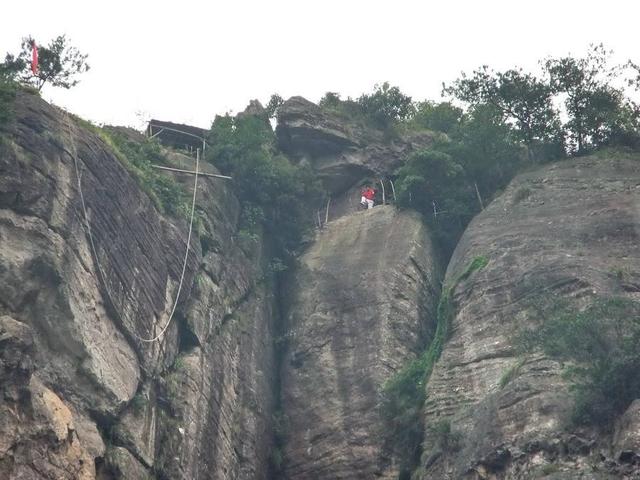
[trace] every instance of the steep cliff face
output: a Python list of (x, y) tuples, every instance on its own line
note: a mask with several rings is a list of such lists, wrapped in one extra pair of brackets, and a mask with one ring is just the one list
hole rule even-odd
[[(516, 347), (518, 332), (536, 328), (539, 321), (531, 308), (533, 299), (548, 298), (556, 294), (569, 301), (576, 310), (594, 296), (623, 296), (638, 299), (637, 275), (640, 268), (640, 253), (638, 239), (640, 165), (636, 156), (605, 155), (562, 162), (516, 178), (505, 192), (472, 222), (458, 245), (448, 268), (445, 284), (450, 283), (476, 256), (486, 256), (488, 265), (459, 284), (453, 291), (453, 305), (456, 311), (450, 329), (451, 335), (427, 386), (427, 402), (425, 410), (426, 440), (420, 479), (462, 478), (520, 479), (531, 478), (638, 478), (638, 469), (630, 464), (638, 453), (637, 430), (640, 426), (637, 405), (633, 404), (618, 426), (615, 438), (590, 428), (570, 428), (568, 420), (573, 401), (561, 364), (538, 353), (521, 354)], [(614, 273), (623, 266), (629, 274), (623, 282)], [(446, 424), (450, 429), (434, 428)]]
[[(518, 345), (520, 332), (541, 326), (535, 307), (540, 299), (560, 296), (577, 311), (595, 297), (620, 297), (640, 301), (639, 274), (640, 158), (619, 153), (564, 161), (520, 176), (472, 222), (456, 249), (443, 282), (426, 226), (417, 215), (386, 205), (359, 212), (357, 190), (362, 182), (388, 178), (412, 151), (430, 145), (434, 136), (428, 132), (396, 135), (393, 139), (359, 121), (294, 96), (279, 109), (278, 142), (294, 161), (309, 162), (327, 186), (332, 199), (322, 210), (321, 225), (284, 284), (275, 283), (269, 268), (268, 240), (242, 250), (237, 237), (240, 204), (223, 181), (200, 179), (196, 204), (203, 241), (193, 237), (181, 292), (177, 297), (187, 239), (187, 221), (161, 213), (103, 134), (30, 94), (19, 92), (14, 121), (0, 130), (0, 479), (289, 479), (406, 478), (408, 452), (399, 452), (380, 413), (382, 386), (435, 339), (445, 346), (426, 387), (424, 453), (414, 479), (640, 478), (640, 402), (636, 400), (606, 431), (567, 424), (574, 400), (561, 362), (536, 351), (523, 351)], [(168, 161), (189, 168), (192, 158), (168, 151)], [(176, 317), (158, 341), (145, 341), (164, 330), (176, 300)], [(436, 323), (449, 320), (448, 337), (436, 335)], [(190, 192), (193, 177), (174, 177)], [(468, 269), (480, 257), (483, 269)], [(124, 130), (130, 142), (143, 139)]]
[(439, 290), (438, 275), (429, 238), (421, 221), (416, 215), (399, 212), (387, 205), (347, 216), (328, 224), (302, 258), (291, 285), (285, 337), (289, 345), (284, 359), (282, 391), (285, 421), (284, 476), (289, 479), (312, 479), (397, 478), (398, 468), (392, 446), (388, 442), (378, 407), (382, 386), (404, 363), (418, 354), (433, 330), (435, 300)]
[[(0, 321), (2, 393), (0, 397), (0, 478), (117, 478), (266, 478), (271, 438), (269, 423), (273, 395), (271, 330), (273, 325), (272, 296), (261, 284), (261, 252), (248, 259), (234, 241), (239, 204), (221, 183), (201, 181), (198, 204), (211, 237), (205, 254), (194, 236), (175, 319), (158, 342), (141, 341), (156, 336), (165, 327), (176, 297), (186, 243), (187, 222), (162, 216), (100, 137), (34, 95), (18, 93), (15, 118), (0, 142)], [(86, 208), (95, 254), (85, 223), (83, 204)], [(77, 175), (85, 198), (79, 196)]]

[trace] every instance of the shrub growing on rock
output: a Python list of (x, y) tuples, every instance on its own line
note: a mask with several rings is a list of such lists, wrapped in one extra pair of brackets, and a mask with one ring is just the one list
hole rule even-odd
[(242, 206), (240, 221), (240, 237), (249, 242), (257, 238), (261, 228), (269, 233), (274, 244), (275, 255), (285, 261), (291, 258), (301, 241), (303, 234), (313, 223), (310, 206), (320, 202), (322, 191), (310, 168), (302, 165), (294, 165), (276, 150), (274, 134), (268, 120), (258, 115), (242, 115), (235, 117), (228, 116), (216, 117), (209, 134), (209, 142), (212, 147), (207, 152), (207, 160), (214, 164), (224, 173), (233, 176), (233, 185)]
[(638, 346), (640, 339), (640, 303), (621, 297), (595, 298), (587, 308), (579, 311), (569, 305), (565, 300), (553, 299), (536, 308), (542, 320), (541, 327), (521, 334), (520, 341), (525, 351), (540, 349), (550, 357), (569, 363), (564, 372), (571, 383), (570, 387), (575, 399), (572, 420), (577, 425), (592, 424), (607, 428), (611, 426), (615, 417), (624, 412), (631, 402), (640, 396), (640, 350)]

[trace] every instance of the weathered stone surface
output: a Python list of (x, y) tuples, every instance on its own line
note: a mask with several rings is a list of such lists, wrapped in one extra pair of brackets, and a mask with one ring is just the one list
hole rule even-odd
[(613, 442), (614, 451), (614, 455), (617, 460), (626, 463), (640, 463), (640, 400), (635, 400), (628, 408), (619, 420), (616, 426)]
[[(3, 306), (15, 317), (35, 326), (38, 353), (43, 359), (42, 368), (48, 382), (66, 390), (66, 396), (83, 398), (84, 407), (110, 416), (134, 395), (140, 375), (138, 361), (143, 361), (142, 368), (151, 368), (171, 360), (170, 352), (177, 348), (177, 328), (172, 326), (162, 342), (142, 343), (136, 337), (151, 337), (166, 323), (177, 289), (184, 249), (184, 233), (162, 218), (106, 145), (97, 135), (77, 127), (74, 120), (32, 95), (21, 94), (16, 105), (16, 122), (10, 140), (3, 142), (0, 164), (3, 172), (0, 183), (3, 198), (0, 223), (3, 246), (0, 256)], [(85, 232), (84, 215), (78, 189), (73, 157), (76, 151), (84, 198), (97, 257), (93, 258), (92, 248)], [(199, 256), (199, 245), (195, 245), (187, 271), (187, 295)]]
[[(637, 277), (640, 270), (639, 216), (640, 208), (640, 164), (637, 157), (606, 155), (565, 161), (517, 177), (503, 194), (472, 222), (458, 245), (448, 268), (446, 282), (450, 282), (477, 256), (486, 256), (490, 262), (484, 269), (473, 274), (455, 289), (453, 299), (457, 311), (451, 327), (451, 335), (427, 386), (428, 397), (425, 409), (426, 437), (422, 478), (476, 478), (521, 479), (545, 469), (560, 472), (548, 478), (606, 478), (617, 470), (606, 460), (591, 461), (589, 456), (604, 439), (589, 429), (576, 435), (566, 434), (564, 430), (572, 402), (559, 364), (540, 355), (530, 355), (519, 358), (514, 344), (517, 333), (524, 328), (535, 328), (536, 320), (531, 308), (531, 299), (558, 294), (580, 306), (591, 296), (623, 295), (638, 298)], [(430, 428), (441, 421), (450, 422), (452, 430), (461, 440), (460, 450), (441, 453), (434, 461), (438, 440)], [(622, 266), (630, 272), (627, 280), (621, 282), (613, 272)], [(511, 381), (500, 380), (510, 371)]]
[(0, 316), (0, 478), (8, 480), (38, 480), (42, 479), (87, 480), (95, 477), (93, 458), (84, 447), (77, 434), (72, 413), (60, 398), (33, 375), (35, 366), (32, 360), (34, 341), (32, 329), (8, 316)]
[(379, 396), (383, 383), (407, 361), (419, 353), (433, 327), (435, 298), (439, 290), (438, 276), (428, 235), (417, 215), (399, 212), (387, 206), (343, 217), (329, 224), (301, 259), (300, 266), (293, 276), (288, 297), (287, 332), (288, 348), (284, 359), (282, 391), (287, 439), (284, 452), (284, 477), (290, 479), (312, 479), (396, 478), (398, 474), (392, 453), (388, 448), (378, 408)]
[(113, 443), (125, 447), (134, 454), (137, 459), (147, 467), (153, 466), (155, 461), (157, 433), (160, 411), (154, 386), (148, 381), (139, 390), (128, 408), (120, 415), (118, 423), (112, 430)]
[[(0, 341), (7, 356), (0, 372), (15, 380), (1, 386), (7, 395), (1, 396), (0, 478), (95, 478), (94, 459), (101, 479), (133, 479), (156, 471), (160, 478), (208, 479), (219, 478), (267, 478), (272, 436), (270, 426), (274, 387), (272, 294), (257, 282), (265, 279), (261, 265), (266, 261), (258, 248), (249, 259), (238, 246), (236, 234), (240, 204), (223, 181), (200, 179), (197, 204), (202, 235), (193, 239), (182, 292), (173, 322), (159, 342), (145, 343), (139, 339), (155, 336), (166, 324), (175, 299), (184, 256), (187, 225), (184, 220), (162, 216), (100, 135), (36, 97), (20, 92), (16, 106), (16, 120), (0, 144), (0, 316)], [(76, 148), (83, 193), (97, 255), (93, 253), (86, 231), (73, 158)], [(168, 161), (184, 167), (194, 160), (173, 152)], [(193, 176), (174, 176), (192, 192)], [(42, 382), (38, 397), (32, 395), (31, 376)], [(167, 395), (170, 383), (187, 387)], [(19, 408), (32, 409), (41, 417), (31, 418)], [(174, 440), (173, 434), (181, 436), (188, 430), (187, 442)], [(125, 132), (132, 142), (138, 136), (133, 132)], [(215, 171), (211, 166), (202, 164), (201, 170)], [(113, 446), (105, 453), (105, 440)], [(61, 439), (65, 428), (72, 433)], [(55, 469), (68, 467), (68, 474)], [(34, 408), (25, 398), (33, 398)]]
[(145, 467), (127, 450), (121, 447), (111, 447), (107, 452), (104, 463), (99, 470), (97, 478), (101, 480), (126, 479), (145, 480), (150, 480), (153, 478)]
[(291, 97), (278, 110), (278, 125), (276, 131), (280, 147), (290, 155), (309, 161), (329, 191), (333, 194), (341, 193), (358, 181), (368, 177), (376, 178), (391, 174), (411, 152), (433, 144), (434, 136), (430, 132), (408, 133), (394, 140), (385, 139), (383, 132), (349, 118), (320, 107), (301, 97)]
[(271, 449), (271, 418), (274, 402), (275, 369), (273, 353), (273, 299), (268, 291), (258, 287), (219, 325), (210, 342), (180, 356), (175, 369), (166, 379), (166, 385), (162, 394), (170, 404), (171, 420), (161, 419), (160, 467), (171, 479), (267, 479), (269, 474), (268, 466)]

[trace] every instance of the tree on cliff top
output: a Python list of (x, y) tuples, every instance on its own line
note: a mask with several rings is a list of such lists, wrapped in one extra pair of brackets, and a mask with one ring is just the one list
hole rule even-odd
[(386, 128), (395, 121), (408, 119), (414, 113), (414, 106), (410, 97), (402, 93), (397, 86), (390, 86), (389, 82), (385, 82), (381, 85), (375, 85), (373, 94), (364, 94), (359, 97), (357, 101), (364, 114), (368, 116), (378, 127)]
[(514, 132), (527, 148), (530, 160), (534, 158), (533, 151), (534, 145), (554, 142), (559, 137), (560, 125), (558, 113), (554, 108), (552, 102), (553, 91), (550, 85), (534, 76), (519, 69), (512, 69), (505, 72), (495, 72), (484, 65), (470, 76), (464, 74), (450, 86), (445, 88), (444, 92), (453, 96), (472, 106), (483, 105), (491, 105), (501, 112), (505, 121), (513, 125)]
[(233, 187), (241, 203), (239, 238), (253, 244), (261, 228), (271, 234), (275, 256), (286, 262), (292, 259), (305, 231), (313, 224), (313, 216), (309, 213), (311, 205), (319, 203), (322, 195), (319, 183), (308, 166), (295, 165), (277, 151), (274, 134), (267, 120), (261, 115), (240, 115), (233, 117), (228, 115), (215, 117), (208, 138), (211, 148), (207, 149), (207, 159), (223, 172), (233, 177)]
[[(573, 151), (580, 153), (591, 148), (600, 146), (634, 128), (634, 107), (626, 97), (623, 89), (614, 85), (620, 79), (624, 66), (610, 65), (612, 52), (607, 50), (601, 44), (591, 47), (586, 56), (575, 58), (571, 57), (549, 58), (545, 60), (544, 65), (549, 78), (549, 83), (554, 93), (562, 95), (569, 120), (565, 125)], [(637, 121), (637, 111), (635, 117)]]
[(4, 62), (0, 63), (0, 75), (35, 87), (39, 92), (46, 83), (68, 89), (76, 85), (79, 80), (75, 77), (89, 70), (89, 66), (86, 61), (88, 55), (82, 53), (76, 48), (69, 44), (64, 34), (53, 39), (48, 46), (38, 46), (38, 71), (34, 74), (31, 69), (31, 61), (33, 38), (29, 36), (22, 39), (21, 51), (17, 55), (7, 54)]

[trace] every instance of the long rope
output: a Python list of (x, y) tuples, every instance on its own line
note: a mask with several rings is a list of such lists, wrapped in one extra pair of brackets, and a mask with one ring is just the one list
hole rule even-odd
[[(172, 321), (178, 303), (184, 280), (190, 247), (193, 228), (193, 223), (195, 211), (195, 205), (197, 194), (199, 163), (199, 150), (196, 155), (196, 163), (194, 185), (189, 226), (185, 255), (177, 293), (175, 299), (168, 321), (159, 334), (152, 338), (144, 338), (139, 336), (132, 330), (131, 334), (140, 341), (150, 343), (154, 342), (161, 338), (169, 327)], [(85, 227), (89, 238), (90, 244), (98, 272), (105, 291), (111, 304), (115, 309), (115, 305), (108, 291), (106, 280), (99, 261), (90, 225), (82, 188), (78, 164), (76, 143), (71, 131), (69, 115), (65, 109), (67, 128), (69, 137), (72, 148), (72, 155), (84, 218)]]

